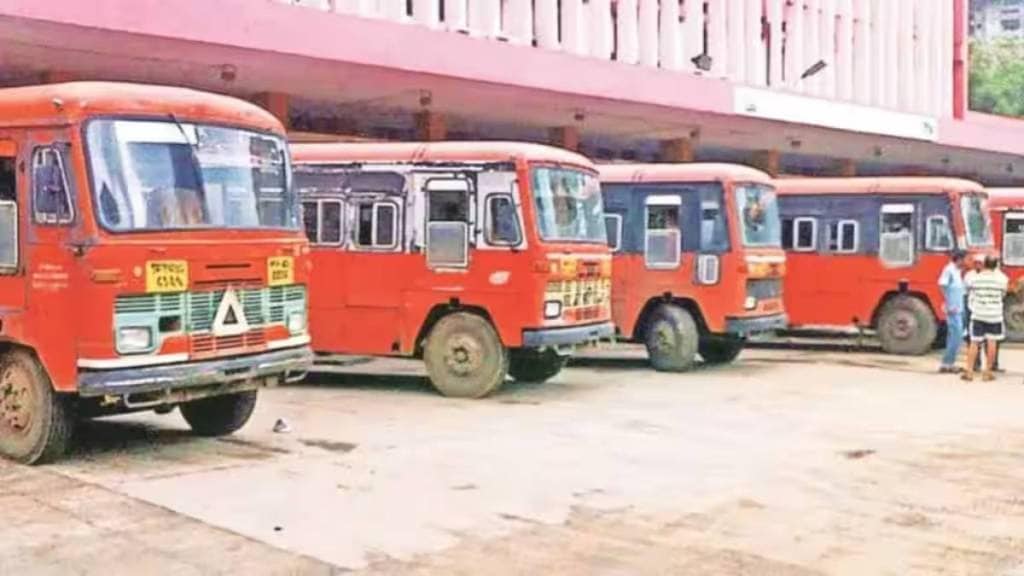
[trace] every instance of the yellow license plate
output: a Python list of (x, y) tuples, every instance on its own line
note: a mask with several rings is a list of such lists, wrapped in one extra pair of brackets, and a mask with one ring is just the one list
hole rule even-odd
[(290, 256), (284, 257), (272, 257), (268, 259), (268, 285), (273, 286), (294, 284), (294, 258)]
[(159, 293), (182, 292), (187, 290), (189, 277), (187, 261), (170, 260), (166, 261), (147, 261), (146, 266), (146, 292), (151, 293)]

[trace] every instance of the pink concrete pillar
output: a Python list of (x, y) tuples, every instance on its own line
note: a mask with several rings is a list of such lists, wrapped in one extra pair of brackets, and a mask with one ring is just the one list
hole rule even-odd
[(969, 108), (968, 84), (969, 80), (969, 9), (968, 0), (952, 0), (953, 4), (953, 86), (952, 101), (954, 118), (964, 119)]
[(728, 65), (728, 76), (735, 82), (743, 83), (746, 78), (746, 17), (744, 0), (727, 0), (727, 27), (729, 56)]
[(891, 108), (898, 108), (900, 103), (900, 82), (899, 78), (900, 62), (899, 53), (901, 49), (900, 26), (900, 3), (886, 0), (885, 4), (887, 8), (884, 17), (887, 39), (886, 44), (888, 52), (884, 65), (886, 69), (885, 74), (885, 106)]
[(532, 0), (503, 0), (502, 28), (511, 43), (522, 45), (532, 45), (534, 38)]
[(614, 48), (612, 13), (610, 0), (590, 0), (589, 27), (589, 33), (590, 55), (602, 59), (610, 59)]
[(637, 0), (618, 0), (617, 5), (616, 31), (617, 41), (616, 57), (618, 61), (630, 64), (635, 64), (639, 62), (638, 12)]
[(783, 87), (783, 70), (784, 66), (783, 57), (783, 5), (786, 0), (767, 0), (767, 15), (769, 35), (768, 58), (768, 82), (770, 86), (778, 88)]
[(917, 92), (917, 107), (919, 111), (928, 114), (934, 114), (934, 100), (935, 88), (932, 78), (932, 59), (935, 48), (932, 41), (932, 20), (931, 13), (934, 9), (930, 10), (925, 6), (925, 2), (931, 3), (926, 0), (922, 2), (917, 2), (915, 17), (917, 31), (916, 64), (918, 85)]
[(952, 2), (943, 1), (939, 3), (941, 38), (940, 66), (939, 80), (942, 84), (941, 92), (942, 96), (941, 105), (941, 115), (947, 117), (952, 116), (954, 112), (953, 107), (953, 80), (954, 72), (953, 68), (954, 58), (954, 20), (953, 15), (954, 7)]
[(584, 43), (585, 38), (582, 26), (584, 16), (582, 4), (582, 0), (562, 0), (561, 22), (562, 40), (564, 49), (568, 52), (579, 55), (583, 55), (587, 53), (587, 48)]
[(852, 0), (840, 0), (838, 5), (836, 59), (836, 78), (837, 98), (846, 101), (852, 101), (854, 97), (854, 66), (853, 62), (854, 54), (854, 17)]
[(806, 69), (804, 57), (804, 29), (804, 8), (802, 0), (793, 0), (786, 8), (786, 32), (785, 81), (787, 86), (798, 91), (803, 91), (803, 83), (800, 77)]
[[(804, 21), (804, 69), (802, 73), (825, 56), (821, 53), (820, 34), (820, 0), (804, 0), (805, 4)], [(821, 94), (821, 72), (820, 72), (804, 80), (804, 90), (810, 94), (816, 96)]]
[(684, 0), (683, 8), (682, 41), (683, 51), (682, 62), (685, 70), (696, 70), (692, 59), (704, 53), (705, 46), (704, 37), (704, 0)]
[(875, 106), (885, 106), (885, 62), (890, 56), (886, 43), (888, 38), (885, 32), (884, 20), (886, 16), (884, 11), (886, 0), (871, 0), (870, 12), (871, 11), (870, 33), (872, 49), (872, 61), (874, 65), (870, 73), (872, 77), (871, 104)]
[(915, 72), (914, 27), (914, 2), (910, 0), (902, 0), (899, 4), (899, 84), (899, 91), (898, 106), (904, 110), (913, 110), (916, 102), (915, 95)]
[(559, 39), (558, 0), (536, 0), (535, 5), (534, 19), (535, 29), (538, 46), (544, 49), (555, 50), (559, 49), (561, 45)]
[(446, 28), (453, 31), (464, 31), (468, 29), (468, 7), (467, 0), (444, 0)]
[(762, 19), (764, 15), (764, 0), (746, 0), (745, 5), (745, 43), (747, 48), (745, 57), (746, 83), (753, 86), (763, 86), (767, 84), (767, 61), (767, 49), (762, 32)]
[(650, 67), (657, 67), (659, 60), (659, 44), (658, 40), (659, 16), (658, 0), (639, 0), (639, 60), (642, 65)]
[(435, 28), (439, 26), (440, 12), (440, 4), (439, 0), (413, 0), (413, 17), (416, 22), (431, 28)]
[(670, 70), (680, 70), (682, 66), (681, 59), (680, 33), (679, 20), (680, 16), (678, 0), (661, 0), (659, 19), (659, 58), (661, 67)]
[(469, 25), (470, 33), (474, 35), (492, 38), (499, 36), (501, 32), (500, 21), (500, 0), (473, 0), (469, 5)]
[(869, 32), (870, 14), (870, 0), (854, 0), (855, 19), (854, 36), (854, 100), (860, 104), (869, 105), (871, 98), (871, 71), (872, 67), (871, 58), (872, 53), (871, 36)]
[(820, 47), (821, 58), (826, 62), (826, 67), (821, 73), (822, 96), (829, 99), (835, 99), (837, 92), (836, 84), (837, 80), (836, 66), (837, 62), (836, 43), (836, 20), (837, 0), (821, 0), (821, 12)]

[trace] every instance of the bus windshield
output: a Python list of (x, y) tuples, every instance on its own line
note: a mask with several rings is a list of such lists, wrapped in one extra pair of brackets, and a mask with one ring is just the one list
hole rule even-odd
[(743, 244), (747, 247), (781, 247), (781, 227), (777, 199), (774, 190), (769, 186), (748, 184), (736, 186), (736, 207), (740, 222)]
[(537, 225), (541, 239), (545, 241), (560, 241), (606, 243), (606, 228), (604, 222), (602, 200), (599, 183), (595, 175), (580, 170), (552, 167), (533, 167), (532, 172), (532, 188)]
[(102, 226), (111, 231), (141, 231), (213, 228), (255, 229), (264, 228), (298, 228), (296, 199), (291, 189), (285, 141), (277, 136), (235, 128), (169, 121), (95, 120), (88, 124), (86, 136), (97, 218)]
[(965, 195), (960, 199), (961, 210), (965, 228), (967, 245), (971, 247), (985, 247), (993, 245), (990, 218), (986, 199), (978, 195)]

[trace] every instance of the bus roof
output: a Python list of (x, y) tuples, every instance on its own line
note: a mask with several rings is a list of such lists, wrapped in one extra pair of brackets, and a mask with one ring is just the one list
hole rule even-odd
[(181, 120), (210, 122), (250, 127), (261, 130), (283, 133), (281, 123), (266, 110), (237, 98), (184, 88), (115, 82), (70, 82), (0, 89), (0, 126), (12, 126), (37, 123), (42, 119), (52, 120), (56, 124), (78, 122), (93, 116), (168, 116), (172, 113)]
[(460, 141), (456, 142), (351, 143), (322, 143), (292, 144), (291, 149), (294, 162), (300, 164), (333, 163), (384, 162), (413, 163), (422, 162), (508, 162), (521, 159), (537, 162), (547, 162), (572, 165), (593, 171), (594, 165), (584, 156), (561, 148), (539, 144), (498, 141)]
[(973, 181), (954, 178), (932, 177), (855, 177), (851, 178), (783, 178), (775, 180), (776, 189), (781, 194), (799, 195), (832, 194), (869, 194), (873, 195), (888, 194), (945, 194), (952, 191), (959, 192), (985, 192), (981, 185)]
[(761, 183), (771, 185), (772, 181), (769, 175), (759, 170), (744, 165), (721, 163), (680, 163), (630, 164), (604, 164), (598, 166), (601, 181), (608, 183), (645, 182), (658, 183), (701, 182), (712, 182), (722, 180)]
[(1024, 188), (988, 188), (990, 209), (1003, 211), (1012, 210), (1024, 210)]

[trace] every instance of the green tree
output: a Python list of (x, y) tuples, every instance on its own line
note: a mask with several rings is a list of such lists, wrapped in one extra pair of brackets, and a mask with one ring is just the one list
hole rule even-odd
[(988, 43), (975, 41), (971, 47), (970, 78), (970, 106), (972, 110), (1002, 115), (1024, 117), (1024, 41), (1017, 39), (1004, 39)]

